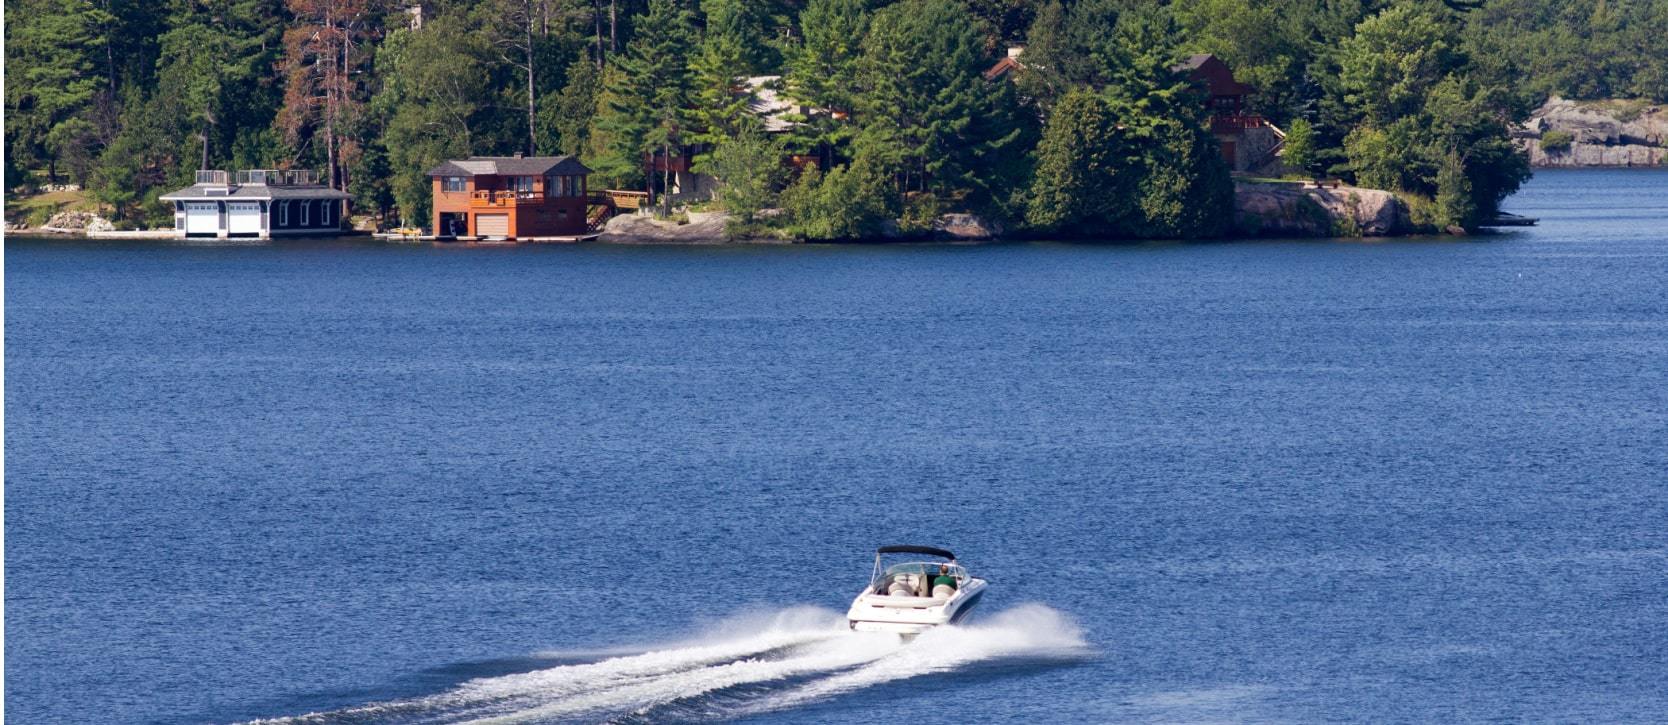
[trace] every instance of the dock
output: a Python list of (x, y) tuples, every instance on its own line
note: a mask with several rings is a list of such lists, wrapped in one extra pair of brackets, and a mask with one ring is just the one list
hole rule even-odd
[(391, 242), (408, 243), (457, 243), (479, 245), (511, 245), (527, 243), (577, 243), (597, 240), (599, 233), (593, 233), (581, 235), (521, 237), (512, 238), (479, 236), (454, 236), (414, 235), (389, 232), (379, 232), (372, 235), (377, 239)]

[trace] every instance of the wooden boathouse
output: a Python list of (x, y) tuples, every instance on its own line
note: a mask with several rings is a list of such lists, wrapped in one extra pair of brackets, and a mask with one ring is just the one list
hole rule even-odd
[(572, 156), (526, 157), (519, 154), (511, 157), (491, 157), (477, 156), (444, 162), (427, 172), (433, 182), (433, 234), (437, 237), (501, 238), (506, 239), (584, 235), (589, 232), (595, 223), (588, 209), (592, 201), (586, 185), (590, 170)]

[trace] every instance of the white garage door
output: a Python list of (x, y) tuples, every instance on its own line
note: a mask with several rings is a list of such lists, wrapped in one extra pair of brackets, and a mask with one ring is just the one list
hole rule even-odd
[(186, 234), (218, 235), (219, 230), (219, 221), (218, 204), (213, 202), (205, 203), (185, 203), (186, 221)]
[(476, 235), (484, 237), (508, 237), (508, 216), (503, 214), (482, 214), (476, 216)]
[(228, 233), (234, 235), (259, 235), (262, 230), (260, 207), (259, 202), (228, 202)]

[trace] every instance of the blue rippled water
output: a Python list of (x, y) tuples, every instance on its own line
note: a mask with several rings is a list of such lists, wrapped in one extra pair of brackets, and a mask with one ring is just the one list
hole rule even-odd
[[(1661, 721), (1668, 704), (1668, 173), (1544, 171), (1507, 205), (1542, 225), (1475, 240), (1095, 245), (433, 248), (342, 240), (223, 246), (5, 240), (5, 714), (14, 722), (215, 722), (304, 716), (302, 722), (749, 720), (754, 722)], [(946, 545), (994, 585), (972, 624), (905, 644), (839, 632), (841, 611), (866, 577), (873, 545), (900, 542)]]

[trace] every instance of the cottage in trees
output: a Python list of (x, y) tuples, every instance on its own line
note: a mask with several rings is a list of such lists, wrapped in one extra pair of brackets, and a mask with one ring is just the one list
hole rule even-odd
[(159, 198), (174, 205), (176, 234), (183, 237), (244, 237), (265, 239), (275, 235), (317, 235), (338, 233), (342, 227), (342, 212), (347, 193), (322, 185), (313, 170), (240, 170), (233, 176), (224, 170), (199, 170), (193, 186), (164, 195)]
[[(1277, 155), (1285, 137), (1284, 133), (1261, 116), (1246, 110), (1245, 98), (1256, 91), (1252, 87), (1237, 82), (1227, 64), (1212, 54), (1196, 54), (1171, 69), (1185, 74), (1204, 89), (1211, 114), (1211, 130), (1218, 142), (1223, 159), (1235, 172), (1259, 172), (1278, 165)], [(1022, 60), (1023, 48), (1008, 48), (1007, 55), (983, 73), (987, 82), (1009, 77), (1025, 68)]]
[(1235, 171), (1256, 172), (1274, 164), (1285, 134), (1261, 116), (1246, 111), (1245, 98), (1255, 91), (1250, 87), (1235, 81), (1231, 69), (1221, 60), (1212, 54), (1197, 54), (1190, 57), (1174, 69), (1187, 72), (1190, 79), (1202, 85), (1206, 92), (1211, 113), (1211, 129), (1219, 144), (1224, 161)]
[(519, 238), (580, 235), (591, 229), (587, 214), (588, 201), (587, 177), (592, 171), (571, 156), (527, 157), (518, 154), (512, 157), (477, 157), (447, 161), (427, 172), (433, 180), (433, 229), (436, 236)]

